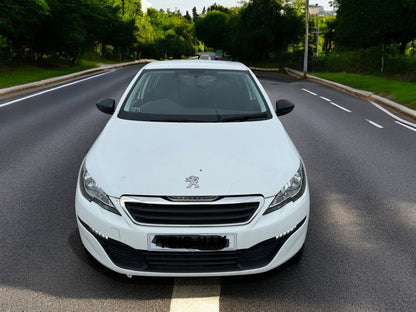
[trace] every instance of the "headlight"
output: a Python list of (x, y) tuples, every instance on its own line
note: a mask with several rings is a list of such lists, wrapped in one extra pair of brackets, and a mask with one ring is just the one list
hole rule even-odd
[(96, 182), (88, 172), (84, 161), (81, 171), (79, 184), (80, 184), (81, 193), (82, 193), (84, 197), (90, 201), (93, 201), (105, 209), (116, 214), (121, 215), (117, 209), (116, 209), (108, 196)]
[(268, 214), (281, 208), (289, 202), (291, 201), (295, 201), (302, 196), (305, 190), (306, 185), (306, 181), (305, 174), (302, 163), (301, 163), (299, 168), (295, 174), (290, 180), (279, 192), (275, 197), (264, 214)]

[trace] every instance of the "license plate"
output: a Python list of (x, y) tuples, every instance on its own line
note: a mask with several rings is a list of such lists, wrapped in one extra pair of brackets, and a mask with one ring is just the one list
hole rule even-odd
[(180, 235), (148, 234), (148, 249), (151, 251), (181, 251), (186, 252), (197, 251), (228, 251), (236, 249), (236, 234), (232, 233), (233, 234), (208, 234), (188, 235), (184, 234)]

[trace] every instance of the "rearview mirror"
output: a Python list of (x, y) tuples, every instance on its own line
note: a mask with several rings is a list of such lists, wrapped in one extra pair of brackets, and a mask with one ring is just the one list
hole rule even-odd
[(281, 116), (289, 113), (294, 109), (295, 105), (290, 101), (285, 99), (281, 99), (281, 100), (276, 101), (276, 112), (277, 116)]
[(99, 100), (96, 104), (97, 108), (101, 111), (108, 114), (113, 114), (115, 110), (115, 100), (111, 98), (106, 98)]

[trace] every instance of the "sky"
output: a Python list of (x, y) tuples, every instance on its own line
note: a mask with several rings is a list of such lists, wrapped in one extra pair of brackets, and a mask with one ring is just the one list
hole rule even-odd
[[(188, 10), (191, 15), (192, 13), (192, 9), (195, 5), (199, 14), (202, 12), (203, 7), (208, 7), (215, 3), (227, 7), (241, 6), (241, 0), (142, 0), (142, 7), (144, 8), (151, 7), (158, 10), (162, 9), (166, 11), (168, 8), (172, 11), (179, 9), (183, 15)], [(310, 5), (318, 4), (324, 6), (325, 10), (330, 10), (328, 0), (309, 0)]]

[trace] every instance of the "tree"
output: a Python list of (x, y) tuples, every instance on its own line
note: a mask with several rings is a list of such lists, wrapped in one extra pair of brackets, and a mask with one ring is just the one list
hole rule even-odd
[(194, 6), (192, 10), (192, 18), (194, 22), (199, 18), (199, 13), (198, 15), (197, 10), (195, 6)]
[(135, 20), (138, 16), (142, 15), (141, 4), (141, 0), (113, 0), (113, 5), (121, 9), (119, 11), (123, 20), (130, 20), (128, 21)]
[(337, 25), (335, 31), (335, 41), (338, 46), (351, 49), (360, 48), (365, 48), (390, 44), (394, 42), (399, 44), (403, 47), (414, 38), (416, 37), (416, 21), (415, 17), (416, 11), (416, 5), (414, 1), (410, 0), (368, 0), (364, 1), (356, 0), (338, 0), (339, 6), (337, 13)]
[(72, 65), (78, 62), (83, 53), (87, 49), (93, 49), (99, 44), (112, 44), (121, 57), (122, 51), (127, 51), (135, 44), (135, 19), (141, 15), (141, 0), (9, 0), (1, 0), (0, 5), (0, 57), (10, 61), (29, 58), (33, 60), (56, 59), (63, 59)]
[(333, 1), (329, 1), (329, 6), (333, 8), (335, 10), (337, 10), (339, 7), (339, 1), (337, 0), (331, 0)]
[(184, 14), (184, 16), (187, 21), (191, 22), (192, 20), (192, 18), (187, 9), (185, 16)]
[(181, 15), (179, 11), (175, 12), (165, 12), (162, 10), (148, 9), (147, 14), (141, 18), (135, 23), (138, 27), (137, 37), (139, 42), (138, 47), (139, 54), (143, 56), (153, 57), (163, 59), (167, 57), (181, 58), (183, 54), (185, 56), (195, 55), (197, 42), (193, 33), (193, 24)]
[(335, 17), (331, 16), (327, 16), (329, 17), (322, 18), (321, 21), (323, 22), (321, 26), (321, 31), (323, 34), (324, 39), (323, 48), (322, 48), (324, 52), (329, 52), (333, 50), (334, 46), (334, 33), (336, 26), (337, 21)]
[(239, 41), (241, 42), (240, 53), (241, 57), (247, 60), (264, 60), (269, 58), (271, 54), (281, 51), (286, 48), (290, 44), (298, 41), (303, 32), (303, 26), (302, 21), (297, 14), (294, 8), (288, 5), (283, 5), (283, 1), (271, 0), (251, 0), (245, 8), (241, 12), (241, 28)]
[(205, 17), (197, 19), (195, 23), (195, 33), (198, 39), (202, 41), (207, 45), (216, 49), (223, 49), (225, 44), (225, 40), (227, 31), (227, 19), (228, 15), (226, 13), (218, 11), (209, 11)]
[(207, 12), (218, 11), (228, 14), (230, 13), (230, 9), (221, 5), (217, 5), (215, 2), (214, 4), (209, 7), (208, 6)]
[(10, 49), (11, 53), (16, 54), (17, 59), (22, 60), (25, 56), (25, 51), (33, 47), (37, 36), (40, 31), (45, 18), (49, 15), (50, 11), (49, 7), (45, 0), (2, 0), (0, 3), (0, 38), (2, 38), (3, 49)]

